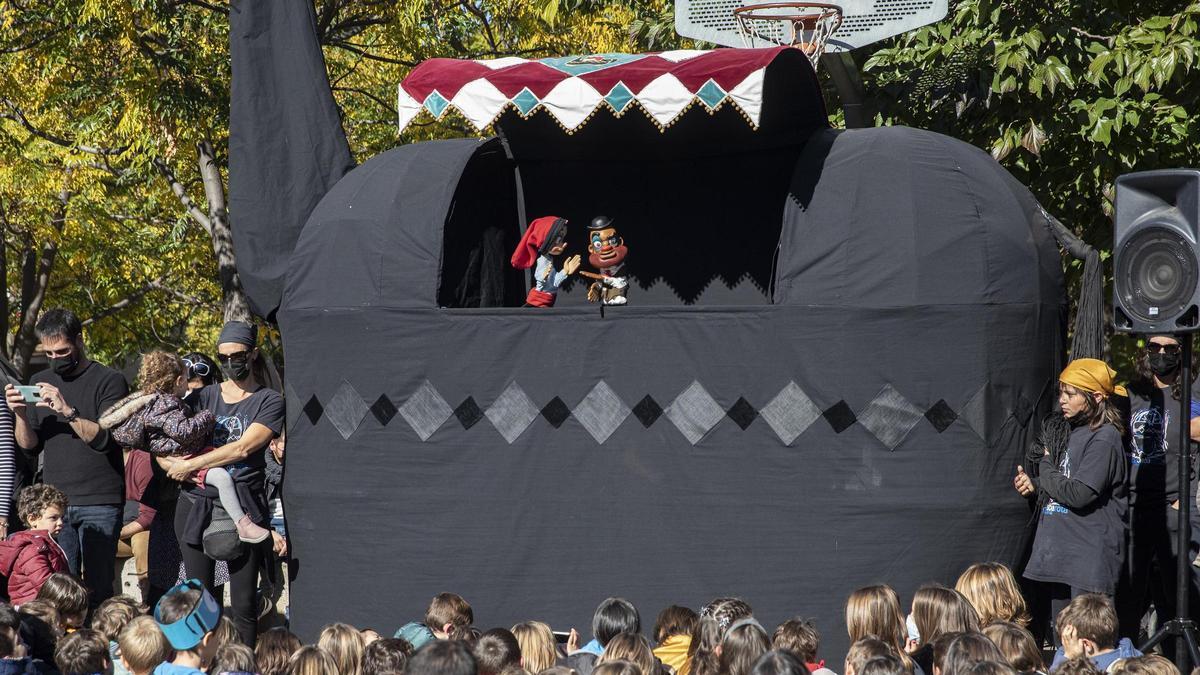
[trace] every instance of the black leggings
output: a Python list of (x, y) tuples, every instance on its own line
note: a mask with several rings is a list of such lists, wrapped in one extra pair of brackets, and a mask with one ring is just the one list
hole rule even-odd
[[(264, 546), (269, 544), (269, 539), (259, 544), (245, 544), (246, 552), (237, 559), (228, 561), (230, 580), (230, 605), (229, 613), (243, 643), (252, 648), (256, 645), (258, 606), (256, 601), (257, 575), (262, 561)], [(211, 593), (216, 593), (213, 588), (215, 561), (206, 555), (201, 548), (184, 543), (183, 530), (187, 522), (193, 503), (187, 492), (181, 490), (176, 506), (174, 523), (187, 578), (197, 578)]]

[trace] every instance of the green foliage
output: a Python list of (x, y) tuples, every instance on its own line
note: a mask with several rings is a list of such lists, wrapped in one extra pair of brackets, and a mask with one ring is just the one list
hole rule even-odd
[[(953, 4), (948, 19), (881, 45), (864, 62), (864, 79), (869, 95), (878, 103), (878, 124), (903, 124), (941, 131), (988, 150), (1033, 191), (1046, 208), (1109, 257), (1113, 180), (1124, 172), (1196, 165), (1200, 150), (1200, 78), (1194, 68), (1200, 44), (1200, 3), (1113, 0), (1000, 3), (992, 0), (964, 0)], [(1120, 337), (1113, 341), (1113, 360), (1128, 370), (1135, 341)], [(1077, 284), (1081, 265), (1068, 266), (1072, 286)]]

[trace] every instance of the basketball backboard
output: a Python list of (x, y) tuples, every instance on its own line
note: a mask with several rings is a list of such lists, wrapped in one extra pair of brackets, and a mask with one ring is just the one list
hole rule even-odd
[[(841, 52), (867, 45), (941, 20), (948, 12), (948, 0), (831, 0), (843, 9), (842, 23), (824, 48), (828, 52)], [(734, 13), (735, 8), (763, 0), (675, 0), (675, 17), (676, 31), (682, 36), (732, 47), (769, 47), (773, 44), (764, 40), (751, 39), (749, 45), (739, 29)]]

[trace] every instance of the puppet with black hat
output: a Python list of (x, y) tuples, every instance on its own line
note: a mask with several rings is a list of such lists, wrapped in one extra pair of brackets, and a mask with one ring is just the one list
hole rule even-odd
[(581, 261), (579, 254), (569, 257), (563, 263), (562, 270), (555, 270), (553, 257), (561, 255), (566, 250), (567, 220), (556, 216), (546, 216), (534, 220), (526, 230), (511, 258), (511, 264), (518, 269), (527, 269), (536, 264), (534, 272), (534, 283), (527, 296), (525, 306), (552, 307), (561, 284), (578, 269)]
[(591, 302), (601, 301), (605, 305), (626, 305), (628, 281), (623, 272), (624, 261), (627, 254), (627, 248), (615, 229), (610, 218), (601, 215), (594, 218), (589, 225), (589, 262), (601, 271), (600, 275), (581, 271), (581, 275), (596, 280), (589, 286), (587, 298)]

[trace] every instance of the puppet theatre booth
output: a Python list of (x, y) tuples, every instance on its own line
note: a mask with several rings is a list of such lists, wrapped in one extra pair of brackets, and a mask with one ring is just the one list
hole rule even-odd
[[(270, 15), (274, 0), (235, 11), (232, 181), (240, 273), (260, 314), (277, 317), (285, 344), (288, 433), (285, 509), (296, 563), (291, 593), (293, 629), (308, 640), (333, 619), (387, 631), (420, 617), (431, 596), (449, 590), (468, 598), (481, 629), (535, 618), (588, 634), (593, 608), (607, 596), (625, 596), (639, 607), (646, 632), (658, 610), (676, 602), (698, 608), (719, 595), (743, 597), (767, 627), (795, 614), (816, 617), (830, 659), (844, 654), (843, 602), (858, 585), (890, 583), (907, 599), (921, 582), (951, 583), (968, 564), (989, 559), (1019, 564), (1030, 512), (1010, 480), (1048, 402), (1064, 349), (1065, 300), (1059, 253), (1045, 216), (1029, 193), (983, 151), (935, 133), (905, 128), (830, 130), (815, 74), (803, 55), (788, 48), (520, 60), (426, 62), (403, 82), (399, 96), (402, 125), (453, 110), (495, 137), (410, 143), (370, 158), (352, 170), (327, 85), (304, 5)], [(627, 246), (628, 305), (604, 307), (586, 301), (585, 280), (571, 277), (553, 308), (523, 307), (531, 277), (508, 262), (530, 220), (551, 215), (568, 219), (567, 254), (586, 252), (589, 219), (609, 216)], [(310, 204), (280, 203), (277, 196), (300, 186), (317, 194)]]

